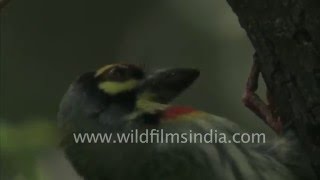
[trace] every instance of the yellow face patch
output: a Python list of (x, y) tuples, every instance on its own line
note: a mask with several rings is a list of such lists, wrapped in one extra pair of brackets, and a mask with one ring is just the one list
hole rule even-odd
[(163, 104), (148, 100), (148, 99), (139, 98), (136, 103), (136, 111), (133, 112), (126, 116), (126, 119), (131, 120), (136, 118), (140, 115), (146, 112), (151, 113), (151, 114), (155, 113), (160, 110), (163, 110), (169, 106), (170, 105)]
[(156, 94), (153, 93), (149, 91), (147, 91), (143, 92), (143, 93), (139, 95), (138, 99), (144, 100), (148, 100), (152, 101), (153, 100), (157, 97)]
[(144, 99), (139, 99), (136, 103), (137, 109), (142, 109), (147, 112), (152, 113), (156, 112), (158, 110), (162, 110), (169, 106), (164, 104), (163, 104)]
[(111, 95), (114, 95), (122, 92), (129, 91), (133, 89), (138, 85), (138, 81), (133, 79), (132, 80), (128, 80), (123, 82), (118, 82), (108, 81), (102, 82), (98, 85), (99, 89), (100, 89), (105, 92)]

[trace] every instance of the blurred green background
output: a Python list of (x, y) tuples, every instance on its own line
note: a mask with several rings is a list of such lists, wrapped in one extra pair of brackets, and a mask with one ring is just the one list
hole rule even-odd
[[(237, 18), (225, 0), (135, 0), (100, 1), (78, 0), (52, 1), (36, 0), (21, 1), (13, 0), (1, 11), (1, 56), (0, 117), (8, 120), (12, 123), (23, 121), (29, 123), (34, 117), (49, 119), (54, 122), (59, 102), (65, 90), (75, 77), (83, 72), (95, 69), (103, 65), (115, 62), (129, 62), (141, 64), (145, 64), (149, 71), (156, 69), (168, 67), (194, 67), (200, 69), (202, 75), (194, 85), (175, 101), (175, 103), (191, 105), (195, 107), (230, 119), (242, 125), (245, 129), (257, 132), (265, 131), (271, 134), (263, 123), (241, 104), (241, 98), (252, 60), (253, 49), (244, 31), (239, 24)], [(59, 174), (59, 179), (77, 179), (75, 174), (69, 170), (59, 151), (45, 160), (51, 163), (45, 163), (55, 180)]]

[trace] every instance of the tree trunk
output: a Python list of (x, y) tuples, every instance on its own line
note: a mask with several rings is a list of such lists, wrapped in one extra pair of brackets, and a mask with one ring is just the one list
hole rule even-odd
[(300, 140), (304, 143), (306, 150), (310, 156), (311, 161), (315, 171), (320, 179), (320, 48), (320, 0), (266, 0), (262, 1), (258, 0), (227, 0), (233, 10), (237, 15), (241, 25), (245, 30), (255, 49), (258, 57), (257, 62), (270, 93), (275, 106), (281, 118), (288, 122), (292, 122), (298, 133)]

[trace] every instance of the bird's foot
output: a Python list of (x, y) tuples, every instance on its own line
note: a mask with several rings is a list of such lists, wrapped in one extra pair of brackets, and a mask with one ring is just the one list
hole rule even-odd
[(254, 57), (254, 61), (247, 81), (245, 93), (244, 94), (242, 100), (245, 106), (247, 107), (258, 116), (262, 119), (264, 120), (264, 122), (278, 134), (281, 134), (283, 131), (283, 123), (280, 118), (277, 114), (277, 112), (273, 106), (273, 103), (272, 103), (270, 94), (267, 89), (268, 105), (256, 94), (256, 90), (258, 89), (258, 82), (260, 73), (260, 69), (256, 61), (257, 56), (255, 53)]

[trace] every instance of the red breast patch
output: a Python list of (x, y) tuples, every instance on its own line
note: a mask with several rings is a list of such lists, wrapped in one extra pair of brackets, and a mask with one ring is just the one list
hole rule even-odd
[(173, 119), (179, 116), (188, 114), (196, 111), (196, 110), (190, 107), (178, 106), (172, 106), (168, 108), (164, 111), (163, 110), (163, 114), (162, 114), (165, 119)]

